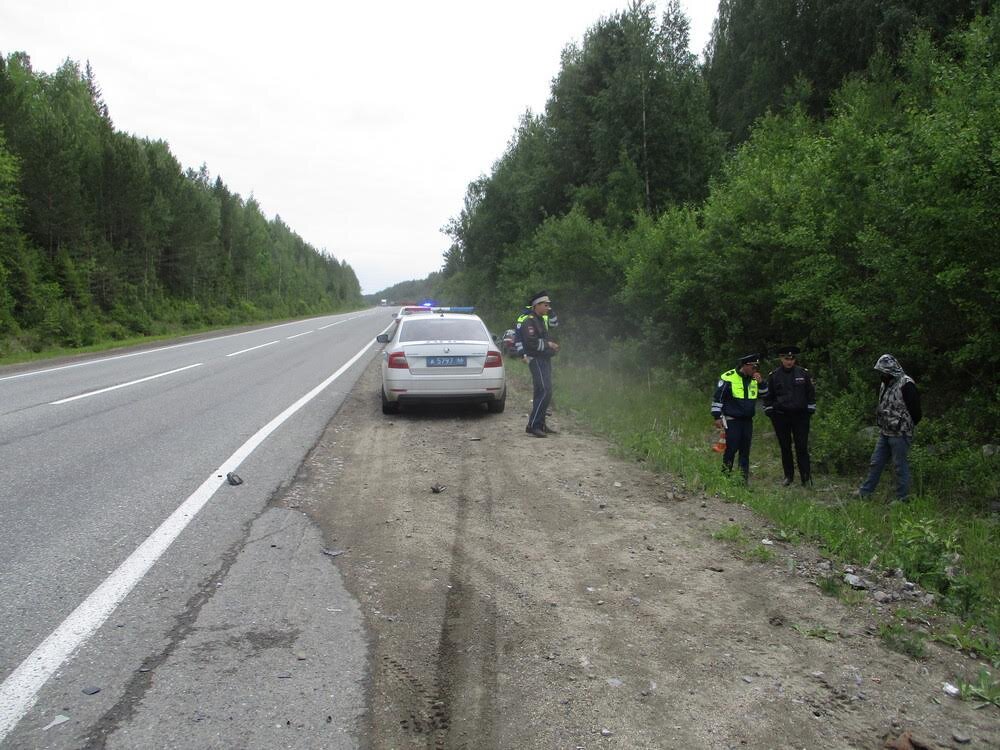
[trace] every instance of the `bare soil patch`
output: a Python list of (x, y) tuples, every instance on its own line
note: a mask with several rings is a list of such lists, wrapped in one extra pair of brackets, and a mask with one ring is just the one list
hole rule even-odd
[(530, 391), (513, 383), (505, 414), (452, 408), (412, 411), (389, 417), (380, 413), (378, 360), (374, 361), (278, 503), (307, 513), (321, 526), (335, 563), (366, 616), (371, 658), (368, 723), (359, 729), (364, 747), (378, 748), (880, 748), (904, 734), (921, 748), (1000, 747), (1000, 712), (949, 698), (941, 683), (973, 678), (980, 664), (951, 649), (928, 643), (929, 657), (918, 661), (885, 648), (876, 629), (889, 610), (871, 601), (853, 608), (822, 594), (814, 584), (821, 556), (808, 547), (774, 544), (775, 559), (762, 563), (739, 558), (735, 547), (712, 535), (737, 522), (754, 541), (774, 534), (746, 508), (688, 491), (682, 482), (613, 456), (606, 443), (558, 409), (550, 421), (561, 433), (543, 440), (524, 434)]

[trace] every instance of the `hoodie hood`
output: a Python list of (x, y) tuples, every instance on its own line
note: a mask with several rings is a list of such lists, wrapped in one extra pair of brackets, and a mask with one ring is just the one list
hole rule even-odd
[(893, 378), (898, 378), (905, 375), (904, 371), (896, 359), (890, 354), (883, 354), (879, 358), (874, 366), (875, 370), (881, 373), (889, 376)]

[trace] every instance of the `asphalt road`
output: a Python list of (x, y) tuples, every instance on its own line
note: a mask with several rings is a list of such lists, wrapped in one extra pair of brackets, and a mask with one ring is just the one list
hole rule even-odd
[[(300, 512), (269, 506), (269, 500), (292, 476), (378, 348), (373, 338), (391, 322), (391, 310), (381, 308), (60, 364), (0, 374), (0, 748), (159, 747), (317, 747), (353, 747), (353, 723), (363, 709), (364, 641), (358, 611), (323, 552), (324, 541)], [(198, 717), (224, 715), (233, 723), (228, 736), (200, 737)], [(234, 486), (225, 479), (234, 470), (244, 482)], [(289, 664), (286, 647), (291, 644), (297, 657)]]

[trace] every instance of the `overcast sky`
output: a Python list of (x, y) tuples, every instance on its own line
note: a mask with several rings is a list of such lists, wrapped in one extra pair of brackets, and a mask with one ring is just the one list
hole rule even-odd
[[(277, 215), (308, 243), (352, 265), (366, 294), (439, 270), (450, 240), (439, 230), (460, 211), (467, 184), (492, 168), (526, 109), (542, 113), (564, 46), (580, 39), (598, 19), (624, 8), (628, 2), (609, 0), (384, 0), (377, 2), (182, 0), (156, 4), (137, 0), (0, 0), (0, 53), (28, 52), (35, 72), (53, 73), (67, 57), (84, 65), (89, 59), (117, 130), (167, 142), (184, 168), (204, 165), (244, 199), (253, 194), (269, 220)], [(692, 51), (700, 54), (708, 39), (717, 0), (681, 0), (692, 26)]]

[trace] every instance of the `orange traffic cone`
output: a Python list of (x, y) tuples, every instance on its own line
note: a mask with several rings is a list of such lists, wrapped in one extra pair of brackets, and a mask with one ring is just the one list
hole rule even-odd
[(725, 429), (721, 429), (719, 435), (718, 440), (712, 445), (712, 450), (718, 453), (724, 453), (726, 449), (726, 433)]

